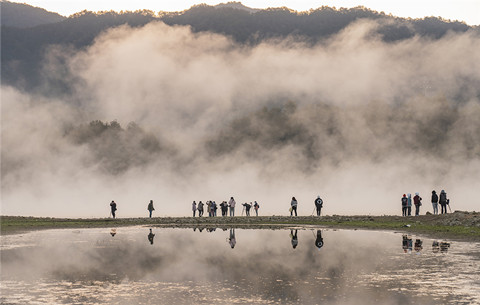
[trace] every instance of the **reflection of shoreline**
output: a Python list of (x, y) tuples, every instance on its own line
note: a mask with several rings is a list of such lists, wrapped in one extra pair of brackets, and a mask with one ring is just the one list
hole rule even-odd
[[(27, 231), (46, 229), (93, 228), (147, 225), (151, 227), (180, 228), (207, 227), (224, 228), (274, 229), (295, 226), (303, 227), (316, 226), (331, 228), (358, 229), (391, 230), (425, 235), (439, 239), (457, 239), (475, 241), (480, 241), (480, 227), (471, 224), (472, 220), (480, 223), (480, 213), (466, 212), (456, 212), (451, 214), (439, 215), (424, 215), (415, 217), (415, 222), (409, 227), (404, 226), (411, 220), (397, 216), (324, 216), (320, 217), (300, 216), (293, 218), (286, 216), (230, 217), (170, 217), (144, 218), (94, 219), (71, 219), (49, 218), (23, 217), (1, 216), (1, 234), (15, 234)], [(449, 224), (455, 218), (456, 225)]]

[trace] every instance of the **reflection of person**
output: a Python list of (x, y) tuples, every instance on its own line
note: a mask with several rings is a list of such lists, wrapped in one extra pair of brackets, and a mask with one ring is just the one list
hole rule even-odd
[(231, 228), (230, 231), (229, 239), (228, 240), (230, 245), (232, 249), (235, 247), (236, 243), (235, 233), (235, 229)]
[(151, 245), (153, 245), (155, 233), (154, 235), (151, 228), (150, 229), (150, 233), (148, 235), (148, 239)]
[(440, 245), (440, 252), (444, 253), (448, 252), (448, 248), (450, 247), (450, 243), (446, 242), (441, 242)]
[(439, 242), (437, 241), (433, 241), (432, 246), (432, 252), (434, 253), (438, 253), (440, 248)]
[(323, 246), (324, 245), (323, 240), (321, 233), (321, 230), (317, 230), (317, 236), (315, 242), (315, 246), (319, 249), (321, 249)]
[(418, 239), (417, 238), (414, 245), (414, 249), (416, 252), (420, 252), (423, 248), (422, 244), (423, 246), (423, 244), (422, 240)]
[(296, 197), (292, 197), (291, 204), (290, 213), (292, 214), (289, 216), (293, 216), (293, 212), (295, 212), (295, 216), (297, 216), (297, 209), (298, 203), (296, 199), (294, 198)]
[(231, 197), (230, 201), (229, 199), (228, 205), (230, 209), (230, 216), (232, 216), (233, 217), (235, 213), (235, 207), (236, 203), (233, 197)]
[(322, 215), (321, 214), (321, 210), (323, 206), (323, 201), (320, 197), (319, 195), (315, 200), (314, 202), (315, 204), (317, 215), (318, 216)]
[(112, 202), (110, 204), (112, 217), (114, 218), (116, 217), (115, 213), (117, 209), (117, 205), (112, 199)]
[(149, 204), (148, 205), (147, 209), (149, 212), (149, 216), (151, 219), (152, 215), (152, 211), (155, 210), (153, 206), (153, 200), (150, 200)]
[(298, 240), (297, 231), (296, 229), (294, 233), (292, 229), (291, 228), (290, 233), (291, 243), (294, 250), (298, 245)]
[(197, 205), (195, 201), (193, 201), (192, 206), (193, 217), (195, 217), (196, 212), (197, 208)]
[(113, 238), (116, 234), (116, 229), (111, 229), (110, 233)]
[(257, 217), (258, 215), (258, 210), (260, 206), (259, 205), (256, 200), (254, 204), (254, 207), (255, 211)]
[(409, 236), (405, 234), (403, 235), (402, 236), (402, 246), (405, 253), (411, 253), (413, 244), (412, 238)]

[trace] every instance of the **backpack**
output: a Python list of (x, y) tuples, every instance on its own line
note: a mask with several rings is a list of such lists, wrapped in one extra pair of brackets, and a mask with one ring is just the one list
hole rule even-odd
[(323, 206), (323, 200), (321, 198), (317, 198), (315, 201), (315, 203), (316, 205)]
[(408, 200), (406, 197), (402, 197), (402, 206), (407, 206)]

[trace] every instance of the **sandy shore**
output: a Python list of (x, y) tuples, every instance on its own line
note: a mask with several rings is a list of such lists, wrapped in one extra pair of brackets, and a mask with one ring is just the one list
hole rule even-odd
[(447, 238), (480, 241), (480, 213), (472, 212), (454, 211), (456, 212), (444, 215), (427, 215), (406, 217), (396, 216), (370, 216), (360, 215), (352, 216), (330, 215), (318, 217), (314, 216), (305, 216), (291, 217), (287, 216), (213, 217), (165, 217), (143, 218), (119, 218), (115, 219), (107, 218), (89, 219), (47, 218), (12, 216), (0, 216), (0, 234), (14, 234), (31, 230), (59, 228), (85, 228), (131, 226), (139, 225), (165, 227), (214, 227), (221, 228), (225, 227), (248, 228), (265, 228), (272, 229), (296, 226), (317, 226), (333, 228), (367, 229), (382, 230), (390, 230), (423, 234), (438, 238)]

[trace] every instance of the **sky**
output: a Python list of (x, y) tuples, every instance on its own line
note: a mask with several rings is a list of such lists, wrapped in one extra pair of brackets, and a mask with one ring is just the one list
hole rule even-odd
[[(323, 0), (325, 1), (303, 0), (264, 1), (258, 0), (243, 0), (242, 3), (248, 7), (257, 8), (280, 7), (285, 6), (294, 10), (301, 11), (306, 11), (320, 7), (324, 5), (339, 8), (343, 7), (348, 8), (359, 6), (364, 6), (368, 8), (401, 17), (405, 17), (420, 18), (432, 16), (453, 20), (463, 21), (470, 25), (480, 25), (480, 0), (391, 0), (387, 1), (383, 0)], [(67, 16), (86, 9), (92, 11), (126, 10), (149, 9), (155, 11), (181, 11), (189, 8), (194, 5), (201, 3), (212, 5), (229, 1), (209, 0), (200, 1), (198, 0), (159, 1), (145, 0), (129, 1), (121, 0), (77, 0), (73, 1), (57, 0), (28, 0), (26, 1), (13, 1), (16, 2), (23, 2), (31, 5), (36, 6)]]

